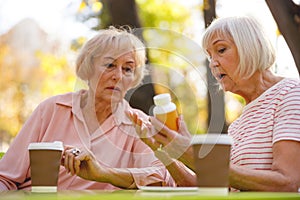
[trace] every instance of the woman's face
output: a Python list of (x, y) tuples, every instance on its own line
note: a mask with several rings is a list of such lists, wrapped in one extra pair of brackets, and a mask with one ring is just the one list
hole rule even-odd
[(223, 91), (228, 91), (235, 92), (240, 81), (240, 77), (238, 77), (236, 72), (239, 62), (239, 58), (237, 49), (235, 44), (227, 37), (223, 37), (215, 35), (209, 43), (207, 49), (206, 49), (209, 55), (210, 59), (210, 64), (209, 66), (213, 75), (222, 87)]
[(96, 101), (106, 101), (109, 103), (115, 102), (113, 103), (119, 102), (123, 99), (127, 91), (131, 88), (134, 78), (136, 64), (133, 53), (130, 52), (117, 57), (109, 53), (95, 59), (94, 62), (94, 66), (95, 72), (89, 81), (90, 81), (90, 89), (94, 91)]

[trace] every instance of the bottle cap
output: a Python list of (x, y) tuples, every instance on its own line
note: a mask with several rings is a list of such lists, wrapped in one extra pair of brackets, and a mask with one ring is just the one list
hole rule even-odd
[(153, 97), (154, 103), (156, 105), (160, 106), (165, 105), (171, 102), (171, 97), (169, 93), (162, 93), (164, 94), (160, 94)]

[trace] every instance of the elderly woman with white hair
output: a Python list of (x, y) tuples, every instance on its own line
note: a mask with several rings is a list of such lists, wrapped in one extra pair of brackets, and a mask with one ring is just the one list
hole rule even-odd
[[(229, 127), (228, 134), (232, 136), (234, 142), (232, 147), (229, 180), (231, 188), (244, 191), (297, 191), (300, 186), (300, 112), (300, 80), (276, 76), (271, 70), (276, 58), (274, 49), (258, 21), (252, 17), (228, 17), (215, 19), (204, 33), (202, 45), (210, 61), (210, 69), (222, 89), (238, 95), (244, 98), (246, 104), (241, 115)], [(162, 124), (155, 118), (151, 118), (151, 124), (147, 123), (142, 127), (143, 121), (134, 113), (129, 113), (133, 121), (138, 124), (136, 128), (139, 133), (152, 132), (160, 129), (158, 134), (147, 138), (143, 137), (144, 142), (154, 150), (161, 144), (165, 146), (173, 143), (175, 147), (165, 149), (168, 156), (180, 160), (194, 170), (193, 152), (188, 142), (187, 131), (179, 131), (181, 135), (165, 127), (161, 129)], [(176, 182), (192, 176), (185, 168), (172, 166), (170, 171)], [(185, 124), (179, 118), (179, 124)]]
[(65, 146), (62, 158), (58, 182), (58, 190), (74, 190), (97, 189), (114, 190), (122, 188), (134, 189), (140, 186), (153, 185), (161, 186), (166, 185), (173, 185), (173, 181), (165, 167), (155, 156), (152, 150), (138, 138), (132, 123), (124, 111), (135, 111), (143, 120), (149, 117), (141, 111), (131, 108), (129, 104), (124, 98), (127, 91), (140, 83), (144, 76), (146, 55), (144, 45), (138, 38), (128, 31), (112, 27), (101, 31), (84, 45), (78, 57), (76, 65), (76, 72), (77, 76), (88, 83), (88, 90), (83, 89), (77, 92), (72, 92), (52, 97), (46, 100), (39, 105), (24, 125), (22, 129), (16, 137), (5, 155), (0, 162), (0, 190), (15, 190), (19, 189), (30, 190), (31, 182), (29, 157), (27, 148), (30, 142), (45, 142), (62, 141)]

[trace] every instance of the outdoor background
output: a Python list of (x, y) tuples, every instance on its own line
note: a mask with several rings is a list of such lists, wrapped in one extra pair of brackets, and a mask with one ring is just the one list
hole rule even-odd
[[(25, 121), (38, 104), (45, 99), (53, 95), (75, 91), (86, 86), (75, 77), (74, 69), (76, 56), (83, 43), (97, 33), (97, 29), (107, 26), (111, 16), (107, 12), (102, 1), (91, 0), (0, 0), (0, 150), (5, 152)], [(149, 83), (153, 84), (154, 93), (170, 92), (181, 113), (183, 113), (190, 131), (194, 134), (207, 132), (208, 126), (208, 99), (206, 73), (206, 59), (200, 47), (201, 34), (205, 30), (203, 12), (203, 0), (134, 0), (138, 10), (126, 10), (127, 14), (137, 13), (144, 39), (147, 44), (151, 71), (151, 75)], [(280, 34), (273, 18), (264, 0), (216, 0), (216, 16), (251, 15), (257, 17), (266, 29), (268, 34), (277, 50), (278, 56), (274, 69), (275, 73), (288, 77), (298, 78), (299, 74), (294, 61), (284, 39)], [(238, 117), (242, 110), (244, 103), (242, 98), (227, 92), (224, 96), (225, 108), (225, 123), (229, 124)]]

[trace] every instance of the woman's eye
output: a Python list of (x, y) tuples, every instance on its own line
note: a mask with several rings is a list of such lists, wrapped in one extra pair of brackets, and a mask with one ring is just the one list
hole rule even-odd
[(108, 68), (110, 68), (114, 67), (114, 64), (113, 63), (111, 63), (104, 65)]
[(104, 65), (107, 71), (108, 70), (113, 70), (116, 66), (116, 65), (112, 63), (108, 63)]
[(124, 74), (129, 75), (133, 74), (134, 70), (133, 67), (129, 66), (125, 66), (127, 67), (123, 67)]
[(226, 49), (227, 48), (222, 48), (217, 51), (220, 53), (224, 53)]

